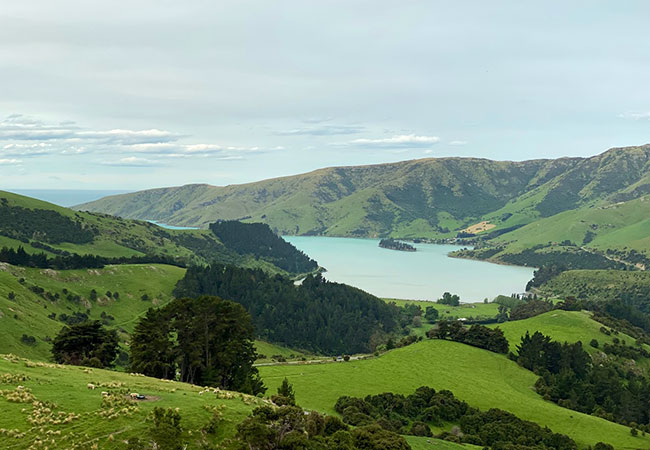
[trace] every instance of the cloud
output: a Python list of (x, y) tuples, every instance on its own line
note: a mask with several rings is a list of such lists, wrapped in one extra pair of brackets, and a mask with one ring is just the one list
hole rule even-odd
[(618, 115), (619, 118), (635, 120), (650, 120), (650, 112), (628, 112), (626, 113), (622, 113)]
[(412, 135), (395, 135), (389, 138), (369, 139), (365, 139), (365, 138), (352, 140), (347, 144), (365, 147), (396, 148), (416, 148), (429, 147), (439, 142), (441, 138), (434, 136), (421, 136), (410, 134)]
[(0, 151), (0, 156), (9, 157), (7, 156), (16, 157), (32, 157), (50, 154), (52, 150), (50, 144), (41, 142), (39, 143), (33, 143), (29, 144), (19, 143), (12, 143), (4, 145)]
[(159, 161), (138, 156), (144, 154), (151, 158), (210, 158), (222, 160), (244, 159), (246, 155), (284, 149), (284, 147), (267, 148), (258, 146), (221, 145), (210, 143), (184, 143), (179, 141), (187, 136), (156, 128), (141, 130), (120, 129), (98, 130), (90, 130), (79, 128), (73, 121), (61, 122), (57, 125), (49, 125), (42, 121), (18, 114), (13, 114), (0, 121), (0, 158), (19, 157), (33, 157), (51, 154), (70, 155), (79, 155), (87, 153), (99, 153), (124, 155), (121, 159), (105, 161), (101, 164), (124, 166), (144, 166), (161, 165)]
[(18, 159), (0, 159), (0, 166), (7, 166), (14, 165), (18, 165), (22, 163), (22, 161)]
[(160, 162), (144, 158), (135, 157), (125, 157), (115, 161), (104, 161), (100, 164), (109, 166), (132, 167), (149, 167), (161, 165)]
[(137, 130), (116, 129), (105, 131), (83, 131), (75, 133), (74, 137), (80, 139), (92, 139), (114, 144), (129, 145), (148, 143), (157, 143), (177, 141), (181, 136), (170, 132), (156, 129), (144, 130)]
[(278, 132), (275, 134), (286, 136), (298, 136), (302, 135), (319, 136), (345, 135), (350, 134), (357, 134), (362, 132), (365, 128), (358, 126), (346, 126), (324, 125), (322, 126), (318, 126), (306, 127), (283, 131)]
[(454, 140), (449, 142), (449, 145), (457, 146), (461, 146), (469, 144), (468, 143), (467, 141), (459, 140)]

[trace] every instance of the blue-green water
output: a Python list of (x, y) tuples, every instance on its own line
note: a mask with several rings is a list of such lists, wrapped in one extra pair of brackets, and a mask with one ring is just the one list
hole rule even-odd
[(533, 269), (529, 268), (500, 265), (479, 261), (468, 260), (448, 257), (448, 253), (461, 247), (448, 245), (416, 244), (417, 252), (404, 252), (379, 248), (378, 240), (345, 238), (291, 236), (284, 238), (314, 259), (327, 270), (324, 276), (329, 280), (353, 285), (378, 296), (393, 298), (433, 300), (440, 298), (445, 291), (458, 294), (463, 302), (474, 302), (481, 301), (486, 297), (490, 299), (500, 294), (506, 295), (523, 292), (526, 284), (532, 277)]

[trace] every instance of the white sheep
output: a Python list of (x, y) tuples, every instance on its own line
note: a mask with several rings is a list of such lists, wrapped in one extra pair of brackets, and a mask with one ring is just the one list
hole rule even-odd
[(139, 394), (137, 393), (130, 393), (130, 398), (133, 399), (137, 399), (137, 398)]
[(106, 397), (110, 394), (108, 392), (104, 391), (101, 392), (102, 397)]
[(93, 384), (91, 383), (87, 383), (89, 384), (87, 385), (88, 389), (94, 390), (97, 387)]

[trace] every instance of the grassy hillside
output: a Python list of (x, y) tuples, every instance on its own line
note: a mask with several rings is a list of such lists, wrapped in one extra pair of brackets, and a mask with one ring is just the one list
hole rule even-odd
[[(259, 225), (256, 234), (248, 238), (249, 248), (264, 250), (264, 254), (258, 254), (253, 251), (243, 251), (233, 245), (225, 245), (211, 230), (175, 230), (165, 229), (146, 221), (129, 220), (104, 214), (80, 212), (16, 194), (0, 191), (0, 247), (17, 248), (21, 246), (30, 254), (45, 253), (50, 257), (67, 254), (94, 255), (112, 258), (127, 257), (159, 257), (185, 265), (218, 262), (258, 268), (274, 273), (298, 273), (314, 271), (317, 264), (275, 235), (265, 226)], [(245, 224), (231, 223), (230, 236), (244, 233)]]
[(553, 431), (569, 435), (584, 446), (601, 441), (612, 443), (617, 449), (634, 449), (650, 447), (650, 437), (632, 437), (628, 428), (598, 418), (562, 408), (553, 403), (544, 401), (532, 388), (538, 376), (500, 355), (454, 342), (436, 340), (428, 340), (392, 351), (376, 359), (336, 363), (293, 366), (279, 366), (261, 367), (260, 371), (265, 382), (271, 389), (275, 389), (285, 376), (294, 385), (298, 402), (308, 408), (331, 413), (338, 397), (342, 395), (361, 396), (386, 392), (410, 393), (419, 386), (426, 385), (439, 389), (450, 389), (457, 397), (483, 409), (494, 407), (510, 411), (525, 419), (550, 427)]
[(573, 296), (581, 299), (586, 298), (596, 300), (611, 300), (620, 298), (624, 295), (642, 295), (650, 291), (650, 271), (624, 271), (602, 270), (570, 270), (562, 273), (546, 282), (539, 288), (539, 292), (543, 295)]
[[(46, 361), (50, 356), (50, 343), (45, 340), (55, 336), (64, 324), (60, 319), (63, 313), (71, 317), (75, 312), (87, 314), (91, 319), (101, 320), (102, 313), (113, 318), (106, 321), (108, 326), (123, 330), (122, 334), (130, 332), (140, 316), (150, 307), (167, 303), (172, 299), (172, 291), (176, 283), (184, 275), (185, 270), (177, 267), (164, 265), (130, 265), (108, 266), (102, 269), (59, 271), (25, 268), (0, 264), (0, 353), (17, 353), (18, 355)], [(23, 334), (32, 335), (37, 338), (35, 345), (28, 345), (19, 340)], [(107, 291), (120, 293), (118, 299), (106, 297)], [(97, 293), (97, 300), (91, 300), (91, 292), (93, 288)], [(33, 288), (43, 288), (43, 294), (35, 293)], [(11, 292), (16, 296), (13, 300), (8, 299)], [(47, 293), (59, 297), (51, 299)], [(145, 295), (149, 298), (145, 302), (141, 298)], [(68, 295), (79, 298), (68, 300)]]
[(504, 333), (510, 344), (510, 350), (516, 352), (515, 348), (521, 341), (521, 337), (528, 332), (532, 334), (537, 331), (552, 337), (553, 340), (572, 343), (581, 341), (585, 350), (591, 353), (597, 350), (588, 345), (592, 339), (596, 339), (601, 346), (605, 343), (612, 344), (614, 337), (624, 340), (630, 345), (636, 340), (622, 333), (616, 336), (609, 336), (599, 331), (603, 325), (591, 319), (591, 313), (586, 311), (572, 311), (554, 310), (528, 319), (503, 323), (489, 326), (494, 328), (498, 326)]
[[(469, 226), (486, 221), (478, 236), (510, 253), (535, 245), (566, 240), (595, 249), (631, 247), (645, 252), (650, 250), (650, 238), (646, 221), (648, 200), (642, 198), (650, 192), (650, 145), (615, 149), (590, 158), (567, 158), (518, 162), (498, 162), (480, 159), (458, 158), (428, 159), (370, 166), (330, 168), (300, 175), (226, 187), (195, 185), (151, 190), (109, 197), (78, 206), (79, 210), (101, 211), (126, 217), (156, 219), (179, 225), (203, 226), (217, 219), (236, 219), (265, 222), (281, 233), (301, 235), (362, 236), (389, 236), (403, 238), (451, 238)], [(492, 254), (490, 258), (506, 261)]]
[[(0, 356), (0, 390), (7, 392), (15, 391), (18, 385), (24, 386), (31, 395), (27, 402), (11, 402), (4, 396), (0, 394), (0, 439), (3, 448), (27, 449), (32, 448), (68, 449), (73, 448), (98, 448), (107, 449), (126, 448), (125, 441), (133, 438), (148, 439), (151, 422), (149, 416), (154, 407), (179, 408), (184, 440), (193, 448), (199, 448), (202, 441), (213, 444), (233, 436), (236, 424), (242, 421), (255, 406), (264, 402), (254, 397), (224, 391), (219, 396), (213, 393), (199, 394), (202, 388), (182, 383), (170, 382), (122, 373), (72, 366), (62, 366), (44, 363), (36, 363), (13, 356)], [(210, 420), (213, 408), (224, 416), (214, 435), (199, 432)], [(110, 392), (117, 403), (112, 411), (108, 406), (102, 406), (102, 391)], [(133, 402), (126, 398), (130, 392), (142, 393), (154, 401)], [(97, 385), (97, 390), (87, 389), (88, 382)], [(12, 379), (11, 375), (21, 377)]]
[[(108, 266), (102, 269), (56, 271), (47, 269), (22, 268), (0, 263), (0, 353), (13, 353), (36, 360), (47, 361), (51, 359), (49, 338), (53, 338), (65, 324), (61, 319), (62, 313), (71, 316), (76, 312), (86, 314), (90, 319), (103, 320), (102, 313), (107, 317), (106, 326), (120, 330), (121, 342), (128, 342), (128, 336), (140, 317), (152, 306), (162, 306), (173, 299), (172, 290), (185, 273), (185, 269), (173, 266), (155, 264)], [(267, 356), (260, 361), (269, 361), (273, 355), (280, 355), (287, 359), (297, 359), (308, 355), (292, 349), (256, 340), (257, 353)], [(23, 334), (36, 337), (36, 343), (31, 345), (20, 341)], [(97, 300), (91, 300), (91, 290), (97, 291)], [(36, 286), (43, 289), (42, 295), (33, 291)], [(14, 294), (14, 299), (9, 299), (10, 293)], [(115, 298), (114, 293), (119, 293), (119, 299)], [(75, 298), (68, 301), (68, 295)], [(112, 297), (106, 295), (110, 290)], [(141, 300), (145, 294), (147, 299)]]

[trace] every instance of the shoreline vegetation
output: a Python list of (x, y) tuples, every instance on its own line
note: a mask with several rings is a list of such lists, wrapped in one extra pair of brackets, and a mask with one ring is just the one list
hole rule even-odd
[(407, 243), (403, 242), (390, 238), (381, 239), (378, 245), (382, 248), (400, 251), (413, 252), (418, 251), (415, 247)]

